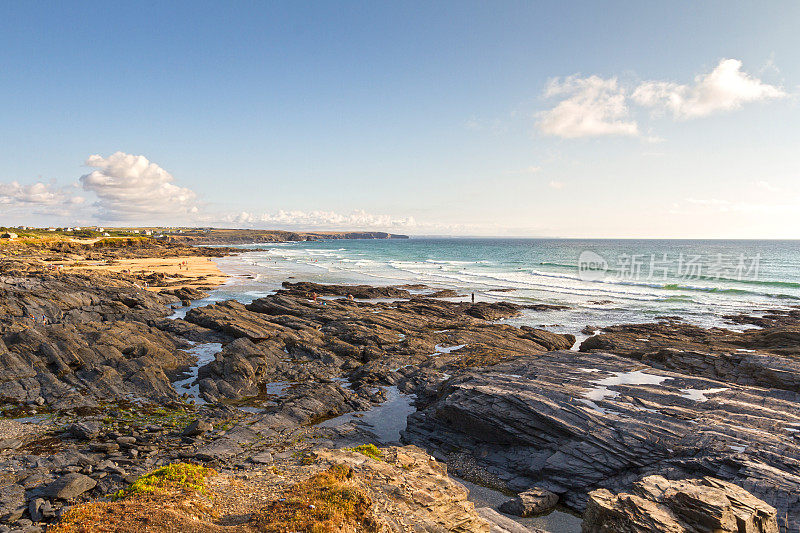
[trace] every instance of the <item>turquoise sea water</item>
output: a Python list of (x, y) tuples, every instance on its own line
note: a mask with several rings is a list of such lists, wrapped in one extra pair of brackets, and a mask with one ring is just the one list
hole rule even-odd
[[(397, 284), (418, 283), (457, 289), (468, 297), (474, 291), (478, 300), (508, 300), (520, 303), (549, 303), (569, 306), (565, 311), (531, 311), (509, 322), (548, 326), (553, 331), (576, 333), (586, 325), (599, 326), (617, 323), (652, 321), (661, 315), (677, 316), (704, 326), (733, 326), (722, 316), (742, 312), (759, 314), (765, 310), (800, 305), (800, 241), (585, 240), (535, 239), (448, 239), (414, 238), (406, 240), (346, 240), (248, 245), (242, 249), (266, 248), (219, 260), (222, 269), (251, 278), (237, 277), (215, 294), (214, 298), (234, 297), (243, 301), (267, 294), (287, 279), (335, 283)], [(579, 259), (594, 259), (594, 263), (583, 262), (584, 269), (579, 271)], [(498, 289), (514, 289), (501, 293)]]

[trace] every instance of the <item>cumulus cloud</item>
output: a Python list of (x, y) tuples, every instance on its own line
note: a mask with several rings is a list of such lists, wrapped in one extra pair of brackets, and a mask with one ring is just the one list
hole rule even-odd
[(659, 142), (663, 140), (656, 136), (641, 136), (637, 121), (630, 117), (631, 104), (652, 109), (655, 114), (669, 113), (677, 120), (685, 120), (737, 109), (748, 103), (788, 97), (782, 88), (766, 83), (742, 70), (742, 61), (735, 59), (723, 59), (711, 72), (696, 76), (693, 84), (681, 84), (670, 81), (646, 81), (636, 85), (619, 83), (616, 77), (606, 79), (596, 75), (585, 77), (574, 75), (563, 79), (555, 78), (549, 81), (544, 92), (544, 97), (561, 99), (554, 107), (538, 114), (537, 126), (545, 134), (565, 138), (574, 138), (598, 136), (637, 136), (648, 142)]
[(224, 221), (250, 225), (257, 224), (272, 225), (276, 227), (291, 228), (364, 229), (384, 229), (417, 227), (417, 223), (413, 217), (393, 217), (389, 215), (378, 215), (369, 213), (363, 210), (355, 210), (348, 214), (340, 214), (333, 211), (321, 211), (281, 210), (275, 213), (256, 214), (244, 212), (226, 217)]
[(613, 135), (636, 136), (639, 132), (637, 123), (629, 118), (625, 91), (618, 83), (616, 78), (604, 79), (595, 75), (585, 78), (570, 76), (562, 81), (558, 78), (549, 81), (544, 94), (547, 98), (560, 97), (564, 98), (553, 108), (539, 114), (538, 126), (544, 134), (565, 138), (572, 138)]
[(81, 177), (80, 181), (84, 190), (93, 192), (99, 198), (95, 205), (99, 208), (98, 218), (109, 220), (126, 220), (150, 216), (167, 216), (176, 218), (197, 212), (197, 196), (192, 190), (175, 185), (173, 176), (168, 172), (142, 155), (134, 155), (121, 152), (116, 152), (107, 158), (97, 155), (91, 155), (86, 161), (86, 165), (97, 169)]
[(24, 185), (16, 181), (9, 183), (0, 183), (0, 204), (6, 211), (27, 209), (36, 214), (67, 214), (73, 207), (81, 205), (84, 201), (83, 197), (71, 194), (68, 190), (57, 187), (53, 183), (36, 182), (32, 184)]
[(742, 61), (734, 59), (724, 59), (709, 73), (697, 76), (693, 85), (686, 85), (662, 81), (648, 81), (641, 84), (634, 90), (631, 97), (637, 104), (657, 109), (667, 109), (676, 119), (690, 119), (709, 115), (716, 112), (738, 109), (745, 103), (785, 97), (786, 93), (780, 88), (763, 82), (741, 71)]

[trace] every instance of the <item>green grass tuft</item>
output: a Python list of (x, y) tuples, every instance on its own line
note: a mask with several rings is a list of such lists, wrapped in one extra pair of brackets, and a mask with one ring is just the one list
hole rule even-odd
[(126, 489), (120, 490), (111, 497), (114, 501), (131, 495), (151, 493), (160, 491), (165, 492), (176, 490), (196, 492), (202, 494), (208, 494), (205, 482), (206, 477), (215, 473), (212, 469), (207, 468), (197, 465), (185, 463), (174, 463), (157, 469), (139, 478)]
[(379, 461), (385, 461), (382, 451), (373, 444), (363, 444), (349, 449), (354, 451), (373, 459)]

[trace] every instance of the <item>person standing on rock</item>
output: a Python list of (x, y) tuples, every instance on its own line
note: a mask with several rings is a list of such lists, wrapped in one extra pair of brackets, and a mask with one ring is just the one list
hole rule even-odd
[(475, 302), (475, 294), (473, 291), (471, 294), (471, 301), (473, 305)]

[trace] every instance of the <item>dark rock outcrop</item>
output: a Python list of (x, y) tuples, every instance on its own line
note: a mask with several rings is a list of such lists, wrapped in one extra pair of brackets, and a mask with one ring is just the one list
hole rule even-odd
[(710, 477), (672, 481), (654, 474), (634, 483), (631, 493), (621, 493), (616, 495), (605, 489), (599, 489), (590, 493), (582, 527), (583, 533), (603, 533), (608, 532), (631, 533), (703, 533), (711, 531), (722, 533), (778, 533), (776, 510), (738, 486)]
[(280, 294), (308, 297), (315, 293), (320, 296), (333, 296), (346, 297), (350, 295), (358, 299), (391, 298), (410, 298), (411, 294), (408, 290), (399, 287), (391, 286), (347, 285), (320, 284), (309, 282), (282, 282), (283, 289), (276, 291)]
[(780, 315), (770, 323), (768, 329), (746, 330), (741, 332), (718, 328), (707, 329), (672, 320), (655, 323), (622, 325), (603, 328), (601, 333), (585, 340), (580, 347), (581, 351), (603, 351), (626, 356), (656, 367), (742, 384), (776, 388), (800, 392), (800, 318), (796, 318), (794, 313)]
[(428, 407), (410, 416), (403, 441), (421, 445), (445, 458), (463, 458), (449, 461), (455, 473), (477, 477), (474, 469), (461, 469), (460, 464), (478, 465), (483, 471), (483, 481), (516, 491), (536, 486), (555, 492), (571, 509), (584, 510), (588, 492), (600, 487), (616, 491), (629, 490), (633, 482), (652, 473), (677, 478), (709, 475), (737, 484), (778, 509), (778, 519), (783, 531), (793, 531), (800, 527), (800, 504), (794, 496), (800, 489), (800, 441), (796, 438), (800, 420), (796, 407), (800, 398), (795, 392), (730, 384), (647, 367), (629, 358), (596, 352), (591, 354), (562, 351), (514, 358), (486, 369), (470, 371), (446, 381)]
[[(533, 328), (494, 324), (471, 314), (475, 306), (426, 298), (418, 298), (387, 303), (356, 302), (342, 299), (316, 303), (304, 297), (279, 294), (255, 300), (249, 305), (229, 301), (190, 310), (185, 317), (187, 321), (237, 339), (216, 355), (216, 359), (199, 370), (200, 390), (208, 398), (226, 398), (234, 400), (258, 395), (269, 383), (322, 381), (347, 375), (357, 385), (375, 383), (389, 385), (405, 379), (407, 390), (421, 387), (420, 394), (427, 390), (427, 369), (449, 368), (454, 369), (488, 365), (523, 354), (542, 353), (549, 350), (570, 348), (574, 342), (574, 336), (556, 334)], [(500, 303), (484, 305), (480, 308), (503, 316), (520, 311), (516, 307)]]

